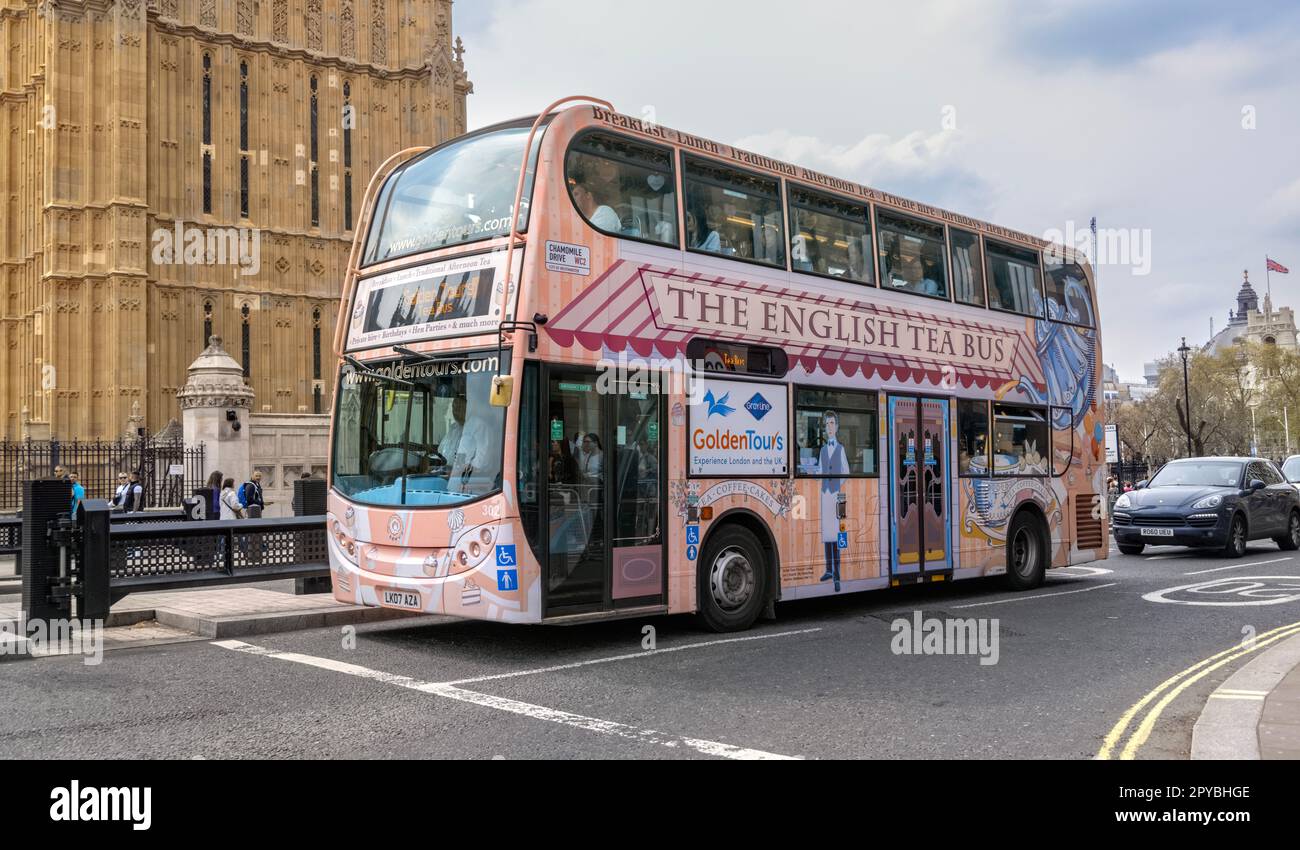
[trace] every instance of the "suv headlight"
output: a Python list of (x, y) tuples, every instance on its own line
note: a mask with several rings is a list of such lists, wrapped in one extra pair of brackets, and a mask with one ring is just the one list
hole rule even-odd
[(1222, 503), (1223, 497), (1219, 495), (1211, 495), (1196, 501), (1191, 507), (1192, 510), (1196, 510), (1216, 508)]
[(1122, 494), (1117, 499), (1114, 506), (1117, 509), (1127, 509), (1131, 507), (1131, 503), (1128, 494)]

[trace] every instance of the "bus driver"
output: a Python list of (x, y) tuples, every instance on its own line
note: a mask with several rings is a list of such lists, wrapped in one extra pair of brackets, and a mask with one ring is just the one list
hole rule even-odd
[(471, 486), (486, 490), (496, 486), (495, 481), (477, 482), (471, 485), (470, 480), (476, 468), (493, 468), (493, 462), (497, 451), (495, 438), (487, 421), (480, 414), (466, 420), (467, 401), (464, 395), (453, 398), (451, 409), (453, 420), (440, 443), (434, 447), (445, 458), (450, 470), (448, 488), (451, 492), (471, 492)]

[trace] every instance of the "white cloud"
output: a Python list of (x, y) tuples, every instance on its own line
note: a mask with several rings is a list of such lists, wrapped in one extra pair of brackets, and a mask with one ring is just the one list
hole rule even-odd
[(931, 133), (915, 130), (896, 139), (884, 133), (873, 133), (850, 145), (828, 143), (814, 136), (795, 134), (783, 128), (738, 139), (735, 143), (740, 147), (843, 177), (870, 183), (880, 183), (882, 174), (891, 178), (903, 175), (926, 175), (951, 164), (953, 155), (958, 145), (958, 133), (953, 130), (939, 130)]

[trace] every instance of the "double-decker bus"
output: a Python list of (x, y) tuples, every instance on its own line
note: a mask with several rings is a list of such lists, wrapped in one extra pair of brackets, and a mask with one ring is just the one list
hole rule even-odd
[(345, 282), (335, 344), (339, 367), (332, 424), (328, 524), (334, 596), (349, 603), (510, 622), (545, 624), (694, 611), (713, 630), (741, 630), (785, 600), (999, 574), (1015, 590), (1038, 586), (1047, 570), (1107, 557), (1098, 315), (1091, 268), (1083, 256), (1033, 237), (618, 113), (602, 100), (561, 100), (536, 117), (491, 126), (430, 149), (397, 154), (372, 178)]

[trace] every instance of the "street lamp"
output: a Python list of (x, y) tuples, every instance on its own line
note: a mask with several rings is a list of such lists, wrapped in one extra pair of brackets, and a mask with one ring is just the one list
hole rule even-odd
[(1177, 350), (1182, 359), (1184, 378), (1184, 405), (1186, 425), (1186, 436), (1187, 456), (1192, 457), (1192, 439), (1191, 434), (1192, 422), (1190, 408), (1189, 383), (1188, 376), (1188, 359), (1191, 349), (1186, 343), (1186, 338), (1182, 336), (1182, 343)]

